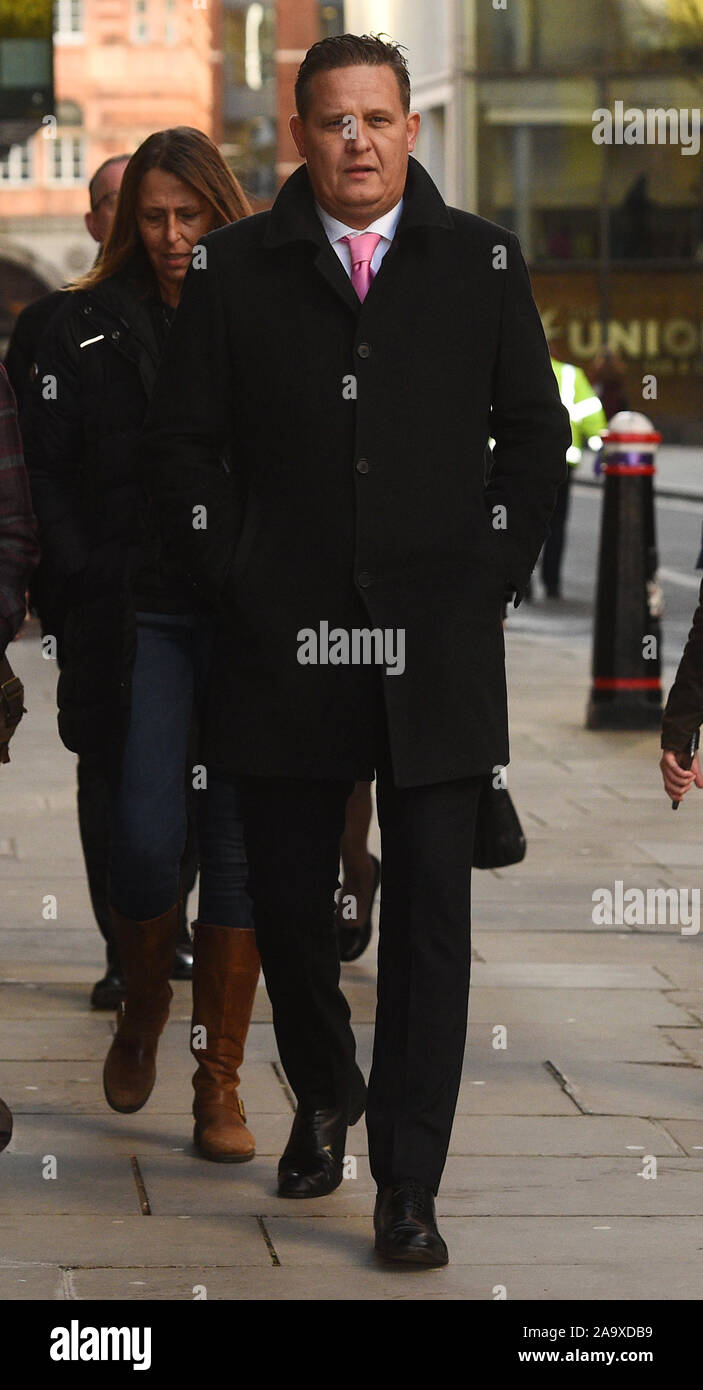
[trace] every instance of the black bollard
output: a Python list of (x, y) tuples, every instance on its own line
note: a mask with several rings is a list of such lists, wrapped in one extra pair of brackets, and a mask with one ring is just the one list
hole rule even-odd
[(593, 681), (587, 710), (586, 727), (590, 729), (652, 729), (660, 727), (662, 712), (661, 671), (661, 633), (653, 486), (656, 451), (662, 437), (643, 414), (621, 411), (610, 422), (604, 438), (603, 472), (605, 476), (593, 650)]

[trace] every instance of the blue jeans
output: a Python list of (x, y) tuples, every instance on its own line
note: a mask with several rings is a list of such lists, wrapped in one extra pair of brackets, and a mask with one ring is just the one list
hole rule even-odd
[[(137, 649), (132, 681), (131, 716), (119, 783), (110, 790), (109, 902), (120, 914), (137, 922), (160, 916), (174, 906), (178, 898), (180, 863), (186, 836), (186, 777), (197, 785), (203, 778), (203, 769), (186, 767), (193, 716), (202, 718), (212, 658), (215, 627), (203, 616), (137, 613)], [(205, 769), (206, 785), (194, 791), (200, 862), (199, 921), (212, 925), (253, 928), (251, 905), (247, 890), (247, 868), (238, 780), (218, 777), (211, 768)]]

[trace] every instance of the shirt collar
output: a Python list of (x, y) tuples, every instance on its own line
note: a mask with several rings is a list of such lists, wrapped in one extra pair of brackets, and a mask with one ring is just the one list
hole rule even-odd
[[(394, 237), (403, 209), (403, 197), (397, 204), (384, 215), (363, 229), (364, 233), (377, 233), (390, 242)], [(346, 235), (354, 237), (362, 234), (360, 230), (349, 227), (325, 211), (316, 201), (315, 207), (330, 242), (334, 243)]]

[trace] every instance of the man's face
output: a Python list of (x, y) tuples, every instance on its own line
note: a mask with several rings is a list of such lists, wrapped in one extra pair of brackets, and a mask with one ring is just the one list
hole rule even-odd
[(317, 73), (310, 84), (310, 108), (304, 120), (294, 115), (289, 126), (301, 157), (305, 158), (315, 198), (325, 211), (356, 230), (362, 230), (397, 204), (403, 194), (407, 175), (408, 156), (414, 148), (420, 123), (419, 113), (405, 114), (395, 73), (389, 65), (366, 65), (339, 68)]
[(116, 208), (120, 185), (128, 161), (108, 165), (102, 173), (94, 190), (94, 204), (92, 210), (85, 215), (85, 224), (90, 234), (101, 246), (107, 238)]

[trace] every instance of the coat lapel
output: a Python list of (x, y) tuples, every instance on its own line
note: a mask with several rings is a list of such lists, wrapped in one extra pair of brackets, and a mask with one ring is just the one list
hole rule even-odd
[(323, 229), (326, 245), (318, 250), (314, 263), (316, 268), (329, 284), (351, 309), (355, 316), (359, 314), (361, 307), (359, 298), (351, 283), (350, 278), (326, 236)]
[[(295, 241), (309, 241), (318, 249), (314, 262), (315, 268), (357, 317), (362, 307), (349, 277), (332, 247), (317, 214), (306, 164), (302, 165), (283, 185), (270, 212), (263, 245), (273, 248)], [(452, 229), (454, 224), (449, 211), (434, 183), (421, 165), (411, 157), (404, 195), (404, 207), (394, 242), (384, 257), (380, 273), (387, 260), (396, 253), (398, 239), (412, 227), (433, 225)]]

